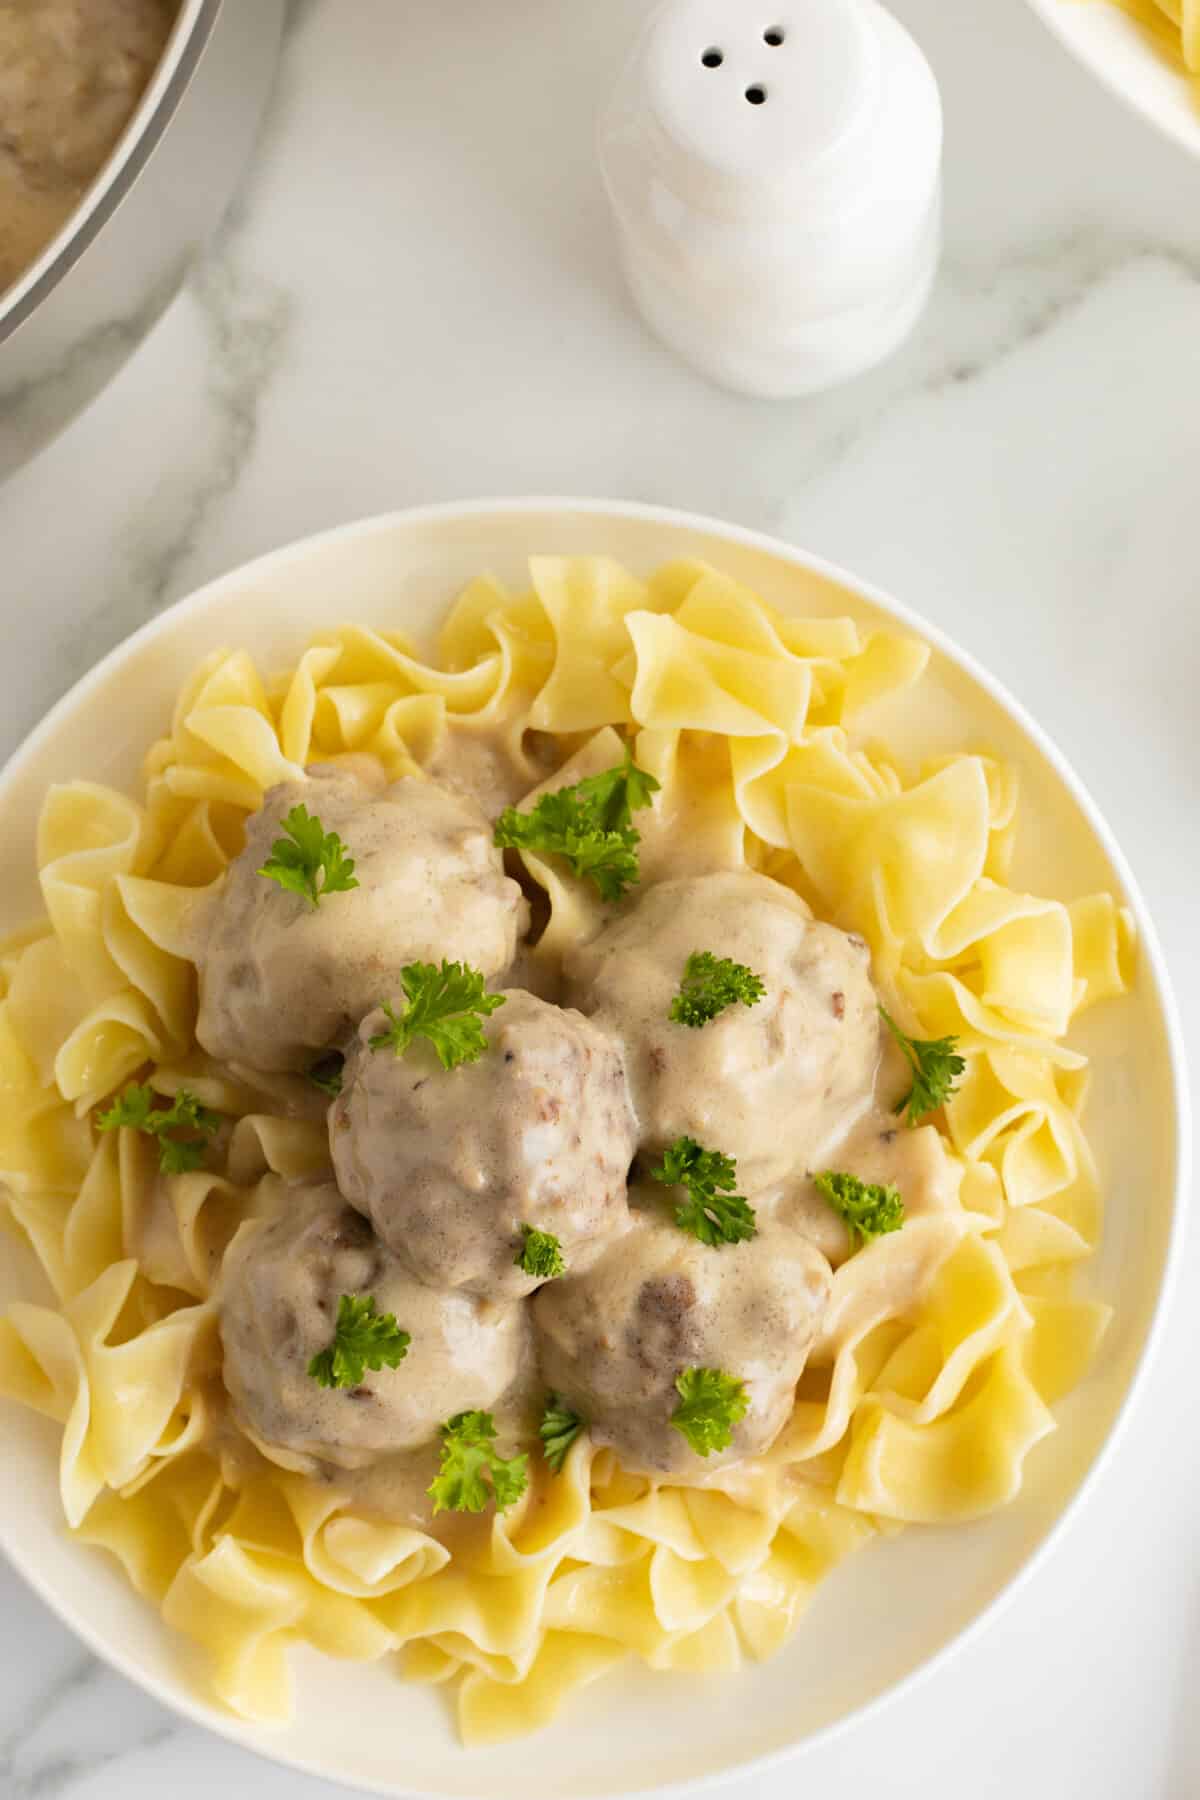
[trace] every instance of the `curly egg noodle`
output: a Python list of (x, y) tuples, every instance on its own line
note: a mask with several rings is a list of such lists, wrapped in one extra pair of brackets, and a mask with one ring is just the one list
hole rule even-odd
[(1200, 76), (1200, 0), (1117, 0), (1118, 4), (1142, 26), (1171, 59), (1193, 76)]
[[(854, 731), (863, 707), (907, 687), (919, 709), (925, 646), (839, 618), (784, 617), (709, 567), (674, 563), (641, 582), (605, 558), (537, 558), (527, 593), (480, 578), (458, 597), (428, 663), (399, 634), (343, 624), (314, 638), (288, 674), (265, 680), (246, 651), (214, 651), (183, 687), (168, 735), (149, 750), (141, 801), (80, 779), (47, 793), (36, 846), (46, 918), (0, 948), (0, 1167), (10, 1219), (39, 1257), (58, 1304), (14, 1304), (0, 1323), (0, 1389), (62, 1424), (61, 1499), (71, 1534), (111, 1552), (172, 1626), (203, 1647), (212, 1691), (238, 1714), (267, 1721), (289, 1715), (288, 1647), (299, 1640), (349, 1660), (399, 1655), (411, 1679), (455, 1685), (463, 1740), (476, 1745), (540, 1727), (569, 1693), (633, 1654), (652, 1669), (722, 1671), (779, 1649), (823, 1576), (881, 1531), (976, 1518), (1014, 1498), (1028, 1451), (1055, 1427), (1050, 1407), (1083, 1373), (1108, 1319), (1105, 1306), (1072, 1294), (1072, 1273), (1100, 1233), (1098, 1184), (1082, 1126), (1086, 1062), (1065, 1040), (1080, 1009), (1125, 991), (1132, 948), (1128, 916), (1104, 893), (1064, 903), (1006, 885), (1018, 809), (1013, 771), (983, 755), (960, 754), (911, 770)], [(768, 1453), (684, 1487), (631, 1476), (583, 1434), (557, 1477), (534, 1452), (528, 1492), (507, 1514), (468, 1521), (449, 1540), (356, 1508), (337, 1485), (229, 1454), (213, 1288), (224, 1250), (243, 1219), (269, 1210), (282, 1182), (328, 1178), (326, 1130), (204, 1058), (195, 1045), (195, 971), (185, 956), (187, 911), (241, 846), (243, 822), (269, 788), (311, 765), (369, 751), (395, 780), (434, 761), (449, 732), (503, 742), (519, 765), (531, 732), (553, 735), (580, 769), (611, 767), (625, 731), (662, 788), (641, 825), (643, 879), (748, 866), (791, 886), (823, 917), (868, 939), (879, 996), (909, 1032), (957, 1038), (968, 1067), (940, 1125), (959, 1186), (952, 1208), (914, 1218), (844, 1261), (790, 1420)], [(168, 1097), (184, 1086), (227, 1118), (202, 1170), (162, 1177), (146, 1137), (96, 1131), (92, 1110), (137, 1075)], [(604, 910), (591, 888), (527, 852), (550, 911), (539, 954), (556, 955), (594, 930)]]

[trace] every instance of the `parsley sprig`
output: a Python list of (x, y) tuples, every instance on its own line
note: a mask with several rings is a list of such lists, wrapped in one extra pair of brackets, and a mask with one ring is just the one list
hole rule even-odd
[(632, 822), (633, 812), (648, 806), (660, 783), (634, 764), (631, 747), (626, 746), (623, 764), (540, 797), (529, 813), (506, 807), (495, 824), (495, 845), (563, 856), (577, 877), (591, 879), (604, 901), (615, 901), (639, 879), (638, 845), (641, 837)]
[(734, 1004), (755, 1005), (766, 992), (763, 981), (746, 966), (727, 958), (719, 958), (711, 951), (694, 951), (688, 957), (679, 991), (671, 1003), (669, 1014), (671, 1021), (699, 1029)]
[(373, 1051), (389, 1048), (402, 1057), (417, 1037), (431, 1042), (443, 1067), (448, 1070), (480, 1058), (488, 1046), (481, 1021), (505, 1003), (504, 996), (486, 993), (483, 974), (463, 963), (443, 960), (440, 966), (423, 962), (406, 965), (400, 973), (407, 1004), (399, 1011), (386, 1001), (382, 1009), (388, 1021), (388, 1028), (372, 1035), (368, 1043)]
[(513, 1261), (528, 1274), (545, 1280), (554, 1279), (566, 1273), (566, 1264), (562, 1254), (560, 1240), (553, 1234), (544, 1232), (527, 1224), (522, 1224), (523, 1244)]
[(315, 1061), (307, 1071), (307, 1078), (311, 1084), (332, 1098), (336, 1098), (342, 1091), (343, 1083), (344, 1057), (339, 1051), (330, 1051)]
[(547, 1396), (539, 1429), (545, 1460), (555, 1474), (561, 1473), (567, 1454), (586, 1424), (582, 1416), (574, 1411), (561, 1396), (551, 1392)]
[(650, 1171), (652, 1178), (662, 1184), (684, 1186), (689, 1197), (675, 1210), (675, 1223), (711, 1247), (746, 1240), (756, 1235), (756, 1214), (744, 1197), (733, 1191), (736, 1186), (736, 1161), (721, 1152), (704, 1149), (693, 1139), (683, 1135), (665, 1150), (661, 1163)]
[(427, 1491), (434, 1501), (434, 1513), (444, 1510), (480, 1513), (492, 1498), (498, 1511), (503, 1511), (521, 1497), (528, 1483), (528, 1456), (523, 1452), (505, 1460), (495, 1452), (496, 1427), (491, 1413), (477, 1410), (458, 1413), (441, 1427), (442, 1446), (439, 1472)]
[(883, 1235), (899, 1230), (904, 1223), (904, 1206), (899, 1190), (893, 1185), (870, 1184), (847, 1172), (827, 1171), (812, 1178), (817, 1189), (864, 1245)]
[(957, 1052), (957, 1039), (953, 1036), (932, 1040), (915, 1039), (905, 1035), (881, 1004), (878, 1012), (903, 1053), (914, 1075), (910, 1091), (893, 1107), (896, 1114), (906, 1114), (906, 1124), (913, 1128), (923, 1118), (943, 1105), (956, 1091), (957, 1079), (965, 1070), (966, 1062)]
[(731, 1446), (733, 1426), (740, 1421), (748, 1409), (749, 1397), (743, 1381), (719, 1369), (704, 1367), (688, 1367), (677, 1376), (675, 1385), (681, 1399), (671, 1417), (670, 1424), (684, 1435), (692, 1449), (703, 1457)]
[[(197, 1170), (203, 1162), (208, 1140), (220, 1127), (220, 1115), (202, 1105), (190, 1091), (180, 1088), (170, 1108), (156, 1108), (152, 1105), (154, 1094), (149, 1084), (132, 1083), (109, 1109), (97, 1116), (99, 1130), (109, 1131), (124, 1127), (134, 1129), (158, 1139), (160, 1172), (167, 1174), (180, 1174)], [(178, 1130), (189, 1130), (202, 1135), (183, 1138), (169, 1135)]]
[(338, 834), (325, 832), (319, 818), (309, 814), (304, 804), (296, 804), (282, 820), (282, 830), (286, 835), (275, 840), (270, 857), (256, 873), (276, 882), (284, 889), (304, 897), (314, 909), (327, 894), (358, 888), (354, 859), (346, 855), (344, 846)]
[(329, 1346), (315, 1356), (308, 1365), (308, 1375), (325, 1388), (353, 1388), (361, 1384), (366, 1369), (396, 1368), (405, 1357), (411, 1341), (411, 1334), (399, 1327), (394, 1314), (378, 1312), (374, 1296), (344, 1294), (340, 1297), (334, 1336)]

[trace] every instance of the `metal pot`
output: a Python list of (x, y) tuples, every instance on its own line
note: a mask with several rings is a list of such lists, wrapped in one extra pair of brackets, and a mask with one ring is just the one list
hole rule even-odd
[(0, 480), (29, 458), (90, 402), (124, 362), (169, 303), (226, 207), (252, 143), (277, 57), (286, 0), (184, 0), (163, 57), (125, 133), (78, 209), (33, 265), (0, 300)]

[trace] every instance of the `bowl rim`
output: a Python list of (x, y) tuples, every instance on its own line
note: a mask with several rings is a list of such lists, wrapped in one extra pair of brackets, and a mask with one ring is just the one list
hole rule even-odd
[[(564, 514), (627, 518), (675, 531), (705, 534), (758, 552), (832, 583), (880, 608), (980, 685), (1028, 737), (1068, 791), (1116, 872), (1137, 924), (1140, 977), (1150, 980), (1163, 1024), (1172, 1082), (1175, 1180), (1162, 1274), (1143, 1344), (1108, 1433), (1064, 1506), (1028, 1558), (967, 1623), (928, 1658), (877, 1695), (793, 1743), (720, 1769), (620, 1795), (620, 1800), (652, 1800), (701, 1792), (731, 1779), (763, 1774), (839, 1737), (911, 1692), (982, 1634), (1049, 1558), (1096, 1489), (1122, 1441), (1162, 1343), (1180, 1271), (1191, 1181), (1192, 1119), (1187, 1059), (1178, 1005), (1154, 922), (1126, 857), (1096, 803), (1055, 742), (1006, 688), (941, 630), (886, 590), (828, 560), (765, 533), (698, 513), (639, 502), (565, 496), (465, 499), (397, 509), (333, 526), (269, 550), (222, 573), (166, 608), (115, 647), (69, 688), (0, 768), (0, 809), (7, 782), (52, 738), (83, 696), (107, 682), (133, 653), (172, 630), (178, 620), (200, 615), (228, 582), (283, 569), (321, 547), (402, 527), (418, 529), (453, 520)], [(429, 1791), (331, 1775), (320, 1763), (262, 1742), (255, 1727), (192, 1696), (168, 1690), (157, 1676), (138, 1667), (85, 1621), (79, 1621), (2, 1536), (0, 1554), (52, 1612), (93, 1654), (173, 1712), (271, 1763), (393, 1800), (430, 1800)], [(483, 1788), (471, 1800), (490, 1800)]]
[(67, 276), (131, 191), (176, 113), (211, 38), (226, 0), (182, 0), (161, 56), (126, 125), (76, 207), (9, 289), (0, 293), (0, 347), (23, 325)]
[[(1085, 9), (1077, 0), (1027, 0), (1028, 5), (1071, 57), (1100, 83), (1120, 103), (1194, 158), (1200, 157), (1200, 100), (1190, 129), (1172, 112), (1160, 107), (1140, 90), (1130, 90), (1106, 56), (1072, 28), (1067, 19), (1074, 15), (1081, 15)], [(1137, 22), (1114, 7), (1104, 9), (1113, 13), (1117, 28), (1123, 28), (1132, 42), (1140, 38)], [(1175, 78), (1183, 89), (1190, 86), (1187, 75), (1176, 71)], [(1154, 54), (1143, 41), (1142, 52), (1148, 56)], [(1171, 72), (1163, 58), (1163, 74)]]

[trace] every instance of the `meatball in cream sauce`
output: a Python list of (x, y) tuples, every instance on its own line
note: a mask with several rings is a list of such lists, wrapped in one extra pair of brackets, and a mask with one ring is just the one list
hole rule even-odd
[[(699, 1480), (714, 1467), (764, 1451), (779, 1433), (792, 1408), (796, 1387), (828, 1299), (832, 1279), (828, 1261), (802, 1237), (767, 1227), (747, 1241), (714, 1249), (678, 1229), (667, 1217), (650, 1210), (638, 1214), (633, 1228), (586, 1272), (547, 1284), (532, 1304), (545, 1383), (588, 1419), (595, 1443), (610, 1446), (626, 1469), (675, 1480)], [(670, 1420), (680, 1401), (675, 1379), (688, 1367), (716, 1367), (744, 1382), (750, 1403), (728, 1450), (701, 1457)]]
[(556, 1236), (568, 1269), (580, 1268), (609, 1240), (627, 1229), (626, 1178), (637, 1141), (620, 1046), (599, 1023), (515, 989), (484, 1023), (488, 1051), (476, 1061), (443, 1071), (429, 1046), (418, 1041), (400, 1058), (387, 1046), (372, 1051), (369, 1040), (387, 1025), (382, 1012), (367, 1017), (346, 1068), (343, 1089), (330, 1114), (331, 1151), (339, 1187), (349, 1201), (370, 1216), (380, 1236), (419, 1278), (437, 1287), (466, 1290), (495, 1299), (531, 1293), (541, 1279), (517, 1265), (526, 1226)]
[[(622, 1040), (643, 1149), (659, 1152), (683, 1134), (736, 1159), (739, 1189), (749, 1195), (815, 1164), (823, 1151), (871, 1102), (880, 1044), (880, 1025), (864, 942), (817, 920), (791, 890), (764, 876), (744, 870), (660, 883), (565, 959), (566, 998)], [(732, 1005), (700, 1029), (672, 1022), (668, 1015), (691, 953), (706, 950), (746, 965), (762, 980), (766, 993), (755, 1005)]]
[[(522, 1307), (488, 1307), (462, 1292), (437, 1291), (418, 1281), (331, 1184), (291, 1189), (278, 1216), (245, 1224), (225, 1257), (219, 1300), (225, 1382), (238, 1424), (266, 1456), (290, 1469), (313, 1473), (322, 1463), (357, 1470), (388, 1454), (433, 1443), (443, 1422), (461, 1410), (491, 1407), (517, 1380), (525, 1358), (528, 1322)], [(366, 1372), (361, 1383), (351, 1388), (324, 1388), (308, 1374), (310, 1362), (332, 1341), (343, 1294), (371, 1295), (379, 1313), (391, 1313), (412, 1341), (398, 1367)]]
[[(373, 759), (348, 760), (272, 789), (248, 823), (246, 846), (198, 908), (199, 1044), (249, 1082), (291, 1083), (330, 1047), (346, 1054), (326, 1123), (333, 1181), (286, 1188), (241, 1229), (225, 1256), (218, 1293), (226, 1381), (235, 1423), (262, 1453), (289, 1468), (332, 1475), (390, 1516), (421, 1517), (444, 1423), (463, 1411), (496, 1409), (503, 1431), (528, 1445), (547, 1393), (559, 1394), (630, 1472), (691, 1484), (770, 1448), (789, 1417), (808, 1358), (827, 1359), (833, 1332), (876, 1304), (879, 1283), (923, 1284), (955, 1236), (953, 1216), (924, 1219), (907, 1258), (875, 1251), (858, 1276), (842, 1271), (858, 1247), (812, 1177), (827, 1167), (900, 1187), (908, 1214), (954, 1215), (959, 1177), (937, 1131), (909, 1131), (894, 1115), (910, 1071), (882, 1029), (864, 941), (823, 922), (786, 885), (744, 869), (649, 883), (606, 912), (601, 928), (542, 972), (559, 1005), (527, 989), (529, 906), (496, 850), (484, 810), (503, 797), (489, 740), (447, 738), (438, 771), (388, 785)], [(484, 1050), (448, 1069), (419, 1032), (399, 1053), (384, 1005), (404, 1009), (404, 965), (448, 959), (479, 971), (498, 1004), (478, 1019)], [(683, 1136), (734, 1161), (736, 1192), (751, 1201), (755, 1235), (736, 1242), (704, 1242), (674, 1216), (682, 1197), (647, 1179), (661, 1154)], [(323, 1388), (308, 1369), (333, 1339), (342, 1295), (368, 1295), (411, 1339), (405, 1359), (349, 1388)], [(309, 901), (260, 873), (297, 804), (340, 839), (359, 885)], [(689, 1369), (714, 1370), (744, 1385), (747, 1406), (726, 1447), (704, 1456), (674, 1423), (681, 1376)], [(746, 964), (764, 990), (693, 1027), (670, 1018), (693, 952)]]
[[(315, 768), (305, 780), (276, 785), (248, 822), (246, 843), (201, 916), (196, 958), (199, 974), (198, 1042), (211, 1056), (258, 1071), (304, 1070), (316, 1054), (350, 1035), (368, 1011), (398, 991), (400, 968), (413, 961), (462, 960), (493, 980), (511, 966), (528, 913), (518, 885), (506, 876), (485, 817), (472, 800), (418, 777), (375, 786), (356, 772)], [(356, 888), (328, 894), (317, 906), (261, 874), (289, 811), (299, 803), (340, 839), (355, 864)]]

